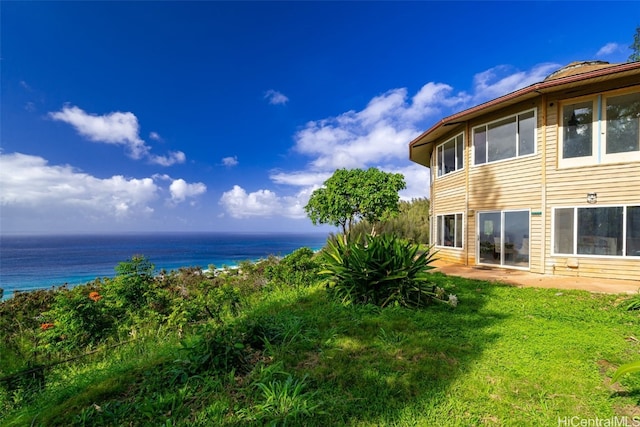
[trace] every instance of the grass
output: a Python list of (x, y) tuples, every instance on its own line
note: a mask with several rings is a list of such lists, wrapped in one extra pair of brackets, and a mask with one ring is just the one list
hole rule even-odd
[(615, 385), (609, 379), (619, 365), (640, 358), (638, 313), (622, 309), (623, 296), (516, 287), (433, 274), (434, 282), (460, 298), (458, 308), (437, 304), (418, 311), (399, 307), (345, 306), (329, 300), (323, 287), (275, 289), (260, 295), (240, 314), (225, 326), (244, 338), (249, 364), (225, 372), (194, 368), (195, 358), (172, 334), (150, 334), (134, 343), (78, 363), (61, 366), (49, 373), (47, 389), (36, 395), (32, 403), (0, 414), (0, 425), (130, 425), (201, 426), (280, 425), (419, 426), (434, 425), (463, 426), (558, 425), (558, 418), (604, 419), (639, 416), (640, 376), (628, 375)]

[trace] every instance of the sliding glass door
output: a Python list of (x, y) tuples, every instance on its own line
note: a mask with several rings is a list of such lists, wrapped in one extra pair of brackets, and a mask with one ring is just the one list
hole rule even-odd
[(529, 268), (529, 236), (530, 218), (529, 211), (495, 211), (478, 213), (478, 237), (477, 241), (478, 259), (478, 264), (488, 264)]

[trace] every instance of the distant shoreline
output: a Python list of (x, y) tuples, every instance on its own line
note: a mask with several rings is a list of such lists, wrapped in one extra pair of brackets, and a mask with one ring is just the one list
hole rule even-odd
[(3, 301), (10, 298), (15, 291), (26, 292), (41, 289), (50, 289), (66, 285), (70, 287), (88, 283), (98, 278), (114, 278), (116, 265), (136, 255), (143, 255), (156, 266), (156, 272), (176, 270), (180, 268), (198, 267), (206, 270), (212, 265), (216, 267), (231, 267), (245, 261), (255, 262), (270, 256), (284, 256), (304, 246), (317, 251), (324, 246), (330, 233), (318, 232), (311, 233), (223, 232), (198, 233), (192, 232), (183, 233), (177, 232), (144, 233), (49, 235), (4, 235), (0, 237), (0, 288), (4, 289)]

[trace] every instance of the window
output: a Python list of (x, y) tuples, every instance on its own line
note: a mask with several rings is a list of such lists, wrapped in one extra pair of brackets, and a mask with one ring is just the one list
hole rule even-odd
[(555, 208), (553, 217), (554, 223), (553, 249), (554, 254), (613, 256), (640, 256), (640, 206), (611, 206), (607, 207), (585, 207)]
[(535, 136), (536, 120), (535, 109), (525, 112), (484, 125), (477, 127), (473, 129), (474, 163), (476, 165), (529, 155), (535, 153)]
[(634, 152), (640, 151), (640, 134), (639, 130), (640, 116), (640, 93), (630, 94), (606, 98), (606, 154)]
[(477, 260), (479, 264), (491, 264), (522, 268), (529, 268), (529, 253), (530, 211), (497, 211), (481, 212), (477, 213), (478, 228), (477, 251)]
[(456, 214), (442, 215), (437, 215), (437, 228), (436, 232), (437, 240), (437, 246), (461, 248), (463, 247), (463, 217), (461, 213)]
[(560, 167), (566, 167), (634, 160), (640, 160), (640, 92), (626, 94), (600, 95), (577, 101), (570, 101), (562, 105), (561, 109), (560, 156), (559, 163)]
[(562, 154), (565, 159), (569, 158), (593, 156), (593, 102), (590, 101), (567, 105), (563, 106), (563, 138), (564, 142)]
[(437, 169), (437, 176), (442, 176), (461, 169), (464, 167), (464, 148), (463, 133), (436, 147)]

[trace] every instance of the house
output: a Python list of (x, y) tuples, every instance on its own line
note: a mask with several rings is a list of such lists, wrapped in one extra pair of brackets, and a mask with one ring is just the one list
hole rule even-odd
[(459, 264), (519, 269), (542, 274), (640, 280), (640, 63), (611, 64), (599, 61), (573, 63), (551, 74), (543, 81), (442, 119), (410, 143), (410, 159), (431, 169), (431, 239), (440, 259)]

